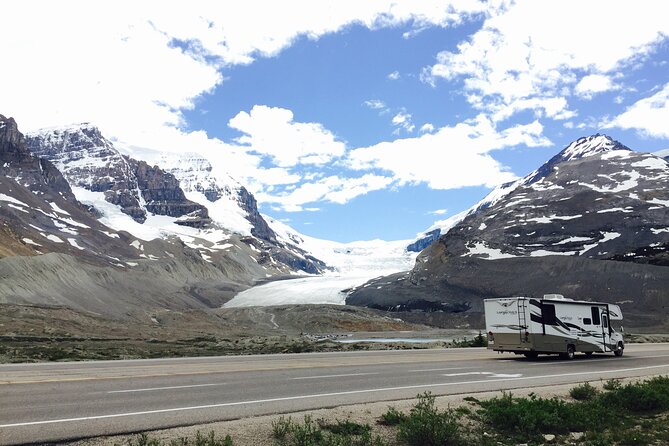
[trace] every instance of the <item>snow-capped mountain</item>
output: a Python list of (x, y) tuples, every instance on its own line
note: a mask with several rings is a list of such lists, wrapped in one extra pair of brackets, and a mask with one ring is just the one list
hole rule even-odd
[(392, 306), (438, 309), (453, 305), (450, 310), (480, 314), (480, 298), (514, 295), (542, 295), (546, 293), (561, 293), (573, 298), (647, 301), (669, 290), (669, 190), (669, 162), (652, 154), (635, 152), (607, 136), (598, 134), (576, 140), (538, 169), (525, 177), (496, 189), (466, 213), (465, 217), (422, 252), (406, 281), (396, 282), (383, 277), (352, 294), (346, 302), (386, 308)]
[(446, 245), (450, 254), (461, 256), (475, 256), (487, 259), (524, 256), (575, 255), (605, 259), (642, 246), (658, 246), (669, 242), (669, 162), (651, 154), (635, 152), (606, 136), (594, 135), (574, 142), (536, 171), (503, 189), (497, 190), (494, 198), (488, 198), (469, 216), (449, 231)]
[(181, 187), (189, 199), (204, 206), (208, 209), (212, 219), (230, 231), (243, 235), (252, 235), (266, 241), (271, 241), (275, 240), (275, 235), (258, 211), (255, 197), (243, 186), (229, 174), (220, 172), (214, 175), (209, 161), (197, 153), (168, 153), (145, 149), (132, 148), (125, 146), (118, 148), (128, 155), (158, 166), (178, 179)]
[(247, 190), (228, 175), (214, 177), (210, 163), (196, 154), (167, 154), (149, 150), (125, 149), (125, 155), (95, 127), (88, 123), (75, 126), (47, 129), (28, 135), (26, 139), (29, 148), (36, 154), (47, 158), (56, 164), (70, 183), (76, 198), (99, 213), (101, 222), (117, 230), (125, 230), (144, 240), (176, 236), (193, 249), (198, 250), (205, 260), (217, 263), (229, 255), (230, 250), (252, 250), (251, 256), (264, 270), (259, 278), (274, 274), (319, 273), (324, 267), (323, 263), (297, 248), (277, 243), (275, 236), (258, 212), (256, 200)]
[(91, 192), (103, 193), (106, 201), (119, 207), (123, 213), (127, 214), (140, 224), (145, 222), (148, 214), (185, 217), (174, 222), (184, 225), (202, 227), (208, 223), (207, 208), (187, 200), (177, 181), (173, 176), (143, 162), (123, 155), (115, 149), (112, 143), (103, 137), (97, 128), (86, 123), (77, 126), (49, 129), (26, 135), (27, 148), (33, 153), (54, 163), (67, 179), (71, 186), (76, 189), (81, 188)]

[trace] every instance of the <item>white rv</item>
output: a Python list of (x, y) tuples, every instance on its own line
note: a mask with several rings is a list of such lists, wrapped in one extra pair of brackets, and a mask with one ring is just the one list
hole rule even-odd
[(617, 356), (623, 356), (624, 344), (621, 326), (620, 332), (613, 330), (612, 321), (622, 321), (622, 314), (619, 305), (600, 302), (574, 301), (559, 295), (545, 295), (543, 299), (520, 297), (485, 299), (484, 303), (486, 326), (488, 338), (488, 348), (495, 351), (522, 354), (529, 358), (535, 358), (540, 354), (558, 354), (571, 360), (576, 352), (582, 352), (589, 356), (596, 352), (612, 352)]

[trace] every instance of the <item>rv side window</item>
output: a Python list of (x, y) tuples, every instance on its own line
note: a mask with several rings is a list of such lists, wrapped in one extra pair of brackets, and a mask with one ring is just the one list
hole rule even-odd
[(551, 304), (545, 304), (545, 302), (542, 306), (542, 319), (544, 324), (549, 325), (557, 325), (556, 318), (555, 306)]
[(596, 325), (601, 325), (599, 307), (591, 307), (592, 321), (593, 324)]
[(605, 314), (602, 318), (602, 323), (604, 328), (608, 328), (607, 318)]
[(591, 319), (589, 318), (583, 318), (583, 325), (591, 325)]

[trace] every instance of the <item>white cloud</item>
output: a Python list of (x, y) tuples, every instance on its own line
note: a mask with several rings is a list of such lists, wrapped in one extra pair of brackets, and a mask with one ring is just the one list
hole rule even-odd
[(400, 79), (401, 75), (400, 75), (399, 71), (396, 70), (386, 76), (390, 80), (396, 80)]
[(669, 138), (669, 96), (669, 82), (660, 91), (649, 97), (640, 100), (627, 108), (625, 112), (615, 118), (605, 126), (606, 128), (615, 127), (626, 129), (635, 129), (644, 135), (661, 138)]
[[(483, 27), (470, 38), (460, 43), (455, 52), (445, 51), (438, 55), (436, 64), (423, 71), (422, 80), (433, 84), (440, 78), (451, 81), (462, 79), (470, 102), (480, 109), (493, 113), (497, 120), (505, 119), (518, 111), (542, 109), (547, 116), (556, 119), (570, 114), (565, 100), (562, 108), (557, 107), (560, 99), (585, 73), (586, 79), (580, 89), (597, 93), (592, 89), (603, 88), (601, 84), (593, 85), (602, 78), (586, 78), (592, 74), (605, 75), (624, 65), (632, 65), (653, 51), (654, 46), (669, 35), (669, 23), (659, 11), (666, 10), (666, 4), (661, 0), (651, 1), (632, 7), (625, 1), (599, 1), (583, 2), (576, 0), (543, 1), (522, 0), (491, 12)], [(552, 101), (553, 108), (546, 108), (546, 101)]]
[(619, 89), (612, 81), (610, 76), (598, 74), (592, 74), (583, 77), (575, 87), (574, 91), (577, 95), (587, 99), (591, 99), (596, 94), (617, 89)]
[(279, 167), (292, 167), (298, 164), (309, 164), (322, 165), (345, 153), (345, 144), (337, 140), (331, 132), (318, 123), (307, 123), (295, 122), (292, 111), (286, 109), (261, 105), (255, 105), (249, 113), (241, 112), (231, 119), (227, 125), (245, 134), (236, 140), (246, 146), (248, 151), (271, 157), (273, 163)]
[(433, 189), (448, 189), (483, 185), (491, 187), (515, 179), (515, 175), (507, 170), (498, 162), (489, 155), (489, 151), (524, 144), (531, 147), (551, 144), (542, 135), (543, 128), (538, 121), (525, 125), (520, 125), (498, 132), (491, 121), (482, 114), (475, 119), (449, 127), (440, 128), (435, 134), (426, 134), (413, 138), (400, 139), (390, 142), (384, 142), (368, 147), (352, 150), (348, 157), (349, 166), (354, 169), (380, 169), (391, 172), (400, 185), (425, 183)]
[(430, 133), (434, 131), (434, 125), (430, 123), (427, 123), (422, 126), (421, 125), (420, 132), (423, 133)]
[(390, 178), (373, 174), (367, 174), (357, 178), (344, 178), (336, 176), (327, 177), (315, 182), (302, 184), (293, 191), (275, 195), (260, 192), (259, 197), (263, 202), (279, 204), (284, 211), (291, 212), (298, 212), (311, 209), (303, 206), (304, 204), (325, 201), (340, 204), (344, 204), (356, 197), (369, 192), (386, 188), (394, 180)]
[(368, 100), (364, 102), (364, 105), (371, 109), (376, 110), (381, 110), (386, 108), (386, 104), (382, 101), (377, 99), (371, 99), (373, 100)]
[(438, 215), (436, 216), (444, 215), (448, 213), (448, 209), (437, 209), (439, 210), (435, 210), (428, 213), (431, 215)]
[(397, 127), (397, 133), (401, 129), (405, 130), (407, 133), (411, 133), (416, 128), (412, 121), (412, 115), (404, 111), (400, 111), (392, 118), (391, 123)]

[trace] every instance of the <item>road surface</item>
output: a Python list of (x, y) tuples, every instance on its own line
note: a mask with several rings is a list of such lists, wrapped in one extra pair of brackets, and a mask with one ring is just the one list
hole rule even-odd
[(567, 384), (591, 380), (669, 374), (669, 344), (641, 344), (628, 346), (622, 359), (609, 355), (579, 356), (571, 362), (551, 356), (534, 361), (508, 354), (501, 355), (482, 349), (448, 349), (297, 354), (145, 360), (0, 365), (0, 444), (39, 443), (204, 423), (254, 416), (331, 407), (341, 405), (412, 398), (427, 390), (437, 395), (454, 394), (472, 394), (476, 392)]

